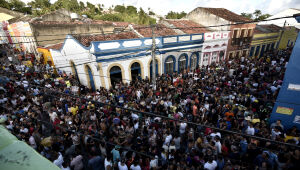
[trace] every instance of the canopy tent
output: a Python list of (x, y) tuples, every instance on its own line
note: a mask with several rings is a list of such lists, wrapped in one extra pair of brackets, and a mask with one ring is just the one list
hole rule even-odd
[(20, 141), (7, 130), (2, 126), (0, 124), (0, 169), (7, 170), (61, 170), (57, 166), (45, 158), (35, 151), (32, 147), (28, 146), (25, 142)]
[(284, 78), (283, 84), (281, 88), (271, 115), (270, 119), (270, 123), (272, 123), (279, 119), (281, 120), (283, 125), (287, 128), (291, 128), (292, 126), (296, 126), (299, 130), (300, 128), (300, 75), (299, 77), (300, 69), (300, 34), (298, 34), (297, 40), (295, 44), (291, 55), (288, 63)]

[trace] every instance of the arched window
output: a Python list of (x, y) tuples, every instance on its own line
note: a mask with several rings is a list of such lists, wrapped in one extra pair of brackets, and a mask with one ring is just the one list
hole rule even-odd
[(197, 56), (194, 52), (194, 54), (192, 54), (190, 61), (190, 66), (191, 70), (192, 70), (196, 69), (197, 65)]
[(174, 61), (173, 57), (170, 56), (166, 59), (165, 64), (165, 70), (166, 74), (170, 74), (174, 72)]
[(122, 82), (122, 72), (120, 67), (118, 66), (114, 66), (109, 70), (110, 76), (111, 84), (114, 88), (115, 86), (115, 84), (118, 83)]
[(136, 62), (132, 64), (131, 67), (131, 80), (133, 81), (137, 79), (135, 78), (138, 78), (140, 76), (141, 72), (141, 68), (139, 63), (137, 62)]
[(178, 65), (179, 63), (178, 67), (178, 71), (181, 72), (185, 70), (186, 68), (187, 62), (186, 55), (181, 55), (179, 58)]

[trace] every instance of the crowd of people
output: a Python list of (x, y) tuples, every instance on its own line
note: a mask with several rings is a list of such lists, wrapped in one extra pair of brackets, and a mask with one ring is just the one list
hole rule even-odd
[[(262, 57), (241, 57), (203, 67), (198, 67), (194, 70), (185, 70), (184, 72), (158, 76), (155, 91), (148, 79), (137, 79), (129, 84), (118, 83), (110, 89), (100, 88), (94, 92), (80, 84), (76, 76), (64, 72), (44, 64), (37, 58), (31, 59), (31, 65), (26, 65), (21, 62), (12, 64), (11, 60), (7, 59), (9, 53), (2, 54), (1, 63), (0, 102), (1, 106), (0, 121), (10, 132), (28, 144), (45, 157), (64, 170), (72, 169), (77, 170), (102, 170), (117, 169), (121, 170), (180, 169), (206, 169), (210, 170), (233, 169), (274, 169), (278, 170), (293, 169), (300, 167), (299, 132), (297, 128), (286, 129), (279, 120), (270, 123), (269, 118), (275, 101), (282, 83), (287, 63), (291, 52), (291, 48), (279, 51), (275, 50), (267, 53)], [(284, 142), (292, 145), (279, 144)]]

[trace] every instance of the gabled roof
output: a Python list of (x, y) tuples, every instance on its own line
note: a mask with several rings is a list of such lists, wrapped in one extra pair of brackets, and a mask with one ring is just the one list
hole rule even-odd
[(115, 40), (126, 39), (130, 39), (139, 38), (135, 33), (131, 32), (122, 32), (117, 34), (99, 35), (75, 35), (74, 38), (78, 40), (81, 44), (87, 47), (90, 46), (91, 42), (96, 41), (106, 41)]
[(43, 48), (49, 49), (61, 50), (59, 49), (61, 49), (64, 43), (58, 43), (56, 44), (50, 45)]
[[(157, 24), (157, 28), (156, 26), (154, 29), (155, 36), (162, 36), (177, 35), (177, 33), (173, 30), (170, 28), (169, 28), (162, 24)], [(152, 37), (152, 31), (151, 27), (147, 26), (135, 25), (133, 25), (133, 28), (140, 34), (145, 37)]]
[(206, 11), (212, 14), (222, 18), (229, 21), (236, 22), (244, 22), (251, 21), (253, 20), (244, 17), (235, 13), (224, 8), (209, 8), (199, 7), (193, 10), (201, 9)]
[(259, 33), (257, 34), (262, 33), (268, 33), (279, 32), (281, 29), (282, 28), (273, 24), (268, 24), (270, 25), (256, 25), (256, 27), (254, 31), (254, 33)]
[(184, 32), (184, 33), (189, 34), (202, 33), (209, 32), (210, 30), (204, 26), (202, 25), (189, 20), (177, 19), (179, 20), (164, 20), (167, 22), (171, 25), (171, 28), (175, 29), (180, 28), (178, 29)]

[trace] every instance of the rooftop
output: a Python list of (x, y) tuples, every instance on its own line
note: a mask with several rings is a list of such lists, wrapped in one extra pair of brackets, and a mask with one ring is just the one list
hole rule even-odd
[(49, 45), (43, 48), (49, 49), (51, 49), (60, 50), (62, 48), (63, 44), (64, 43), (56, 43), (58, 44)]
[(273, 24), (268, 24), (270, 25), (256, 25), (256, 29), (255, 27), (254, 33), (259, 33), (257, 34), (264, 33), (268, 33), (279, 32), (281, 29), (282, 28)]
[(197, 9), (196, 7), (196, 11), (198, 9), (202, 9), (212, 14), (220, 17), (226, 20), (234, 22), (244, 22), (251, 21), (253, 20), (244, 17), (235, 13), (224, 8), (210, 8), (198, 7)]
[(91, 21), (71, 21), (73, 22), (65, 21), (34, 21), (30, 22), (33, 24), (40, 25), (67, 25), (80, 24), (84, 25), (82, 24), (105, 24), (112, 25), (112, 23), (110, 22), (108, 22), (100, 20), (95, 20)]
[[(162, 36), (177, 35), (177, 33), (173, 30), (170, 28), (169, 28), (162, 24), (157, 24), (157, 28), (156, 26), (154, 29), (155, 36)], [(133, 28), (139, 33), (143, 36), (146, 37), (152, 37), (152, 30), (149, 26), (133, 25)]]
[(81, 44), (87, 47), (90, 46), (91, 42), (96, 41), (108, 41), (113, 40), (128, 39), (139, 38), (135, 33), (131, 32), (122, 32), (117, 34), (97, 35), (83, 35), (85, 36), (79, 35), (73, 37), (78, 40)]
[[(183, 20), (179, 19), (181, 20), (165, 20), (170, 24), (171, 24), (172, 28), (174, 25), (174, 28), (180, 28), (180, 30), (187, 34), (203, 33), (211, 31), (209, 29), (202, 25), (201, 25), (189, 20)], [(191, 28), (193, 27), (202, 27), (200, 28)]]

